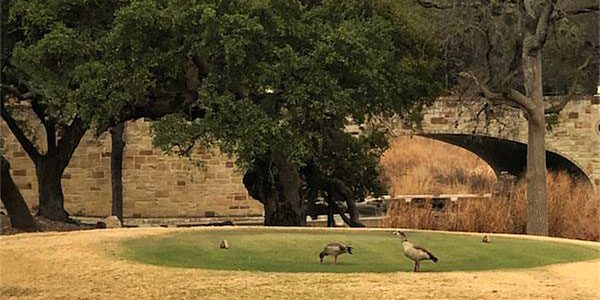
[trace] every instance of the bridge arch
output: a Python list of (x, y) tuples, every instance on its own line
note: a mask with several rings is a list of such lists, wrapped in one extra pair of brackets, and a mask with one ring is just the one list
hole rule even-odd
[[(438, 133), (430, 133), (428, 134), (418, 134), (420, 136), (448, 143), (465, 149), (475, 154), (488, 163), (497, 176), (503, 171), (505, 171), (519, 178), (523, 176), (526, 169), (527, 144), (516, 141), (481, 135)], [(575, 163), (570, 159), (554, 151), (546, 150), (546, 163), (548, 171), (565, 171), (573, 178), (584, 181), (592, 187), (592, 182), (589, 176)]]

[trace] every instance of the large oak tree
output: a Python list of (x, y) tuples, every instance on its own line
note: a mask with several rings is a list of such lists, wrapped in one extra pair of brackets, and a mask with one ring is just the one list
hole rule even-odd
[[(394, 5), (384, 1), (353, 0), (349, 1), (252, 1), (219, 2), (202, 10), (201, 21), (204, 50), (201, 57), (209, 71), (199, 86), (200, 106), (207, 113), (205, 118), (195, 119), (173, 116), (156, 125), (157, 143), (167, 149), (177, 145), (186, 150), (198, 137), (216, 141), (223, 151), (236, 156), (238, 165), (245, 173), (244, 182), (251, 195), (265, 205), (265, 225), (301, 225), (305, 223), (305, 205), (322, 195), (330, 202), (348, 202), (348, 223), (360, 226), (354, 205), (355, 200), (380, 188), (375, 161), (384, 145), (365, 137), (352, 140), (344, 130), (347, 125), (363, 123), (370, 116), (400, 114), (408, 115), (417, 111), (437, 89), (432, 73), (434, 66), (433, 52), (426, 42), (426, 34), (417, 30), (415, 21)], [(364, 136), (378, 134), (365, 131)]]

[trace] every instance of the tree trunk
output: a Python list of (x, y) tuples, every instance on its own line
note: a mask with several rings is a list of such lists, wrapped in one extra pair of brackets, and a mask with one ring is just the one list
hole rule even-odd
[(340, 211), (340, 216), (348, 226), (353, 227), (365, 227), (365, 225), (360, 222), (358, 210), (357, 210), (354, 196), (352, 192), (343, 181), (337, 178), (333, 178), (326, 181), (328, 182), (327, 193), (331, 195), (333, 199), (333, 204), (335, 204), (335, 201), (345, 201), (347, 205), (347, 211), (351, 217), (346, 216), (344, 211)]
[(52, 220), (64, 222), (68, 221), (69, 214), (64, 209), (64, 199), (61, 180), (64, 170), (56, 153), (52, 154), (48, 153), (35, 163), (38, 184), (39, 202), (39, 209), (38, 214)]
[[(336, 223), (335, 224), (334, 213), (334, 200), (328, 200), (328, 206), (327, 223), (327, 227), (335, 227)], [(328, 198), (330, 198), (329, 196)]]
[(252, 169), (246, 172), (243, 179), (244, 184), (250, 195), (262, 203), (264, 207), (265, 215), (264, 225), (269, 226), (303, 226), (306, 224), (304, 206), (304, 202), (300, 195), (300, 178), (295, 166), (288, 161), (285, 155), (279, 153), (277, 154), (268, 154), (261, 160), (257, 160)]
[(524, 65), (523, 63), (526, 92), (534, 104), (534, 109), (528, 112), (528, 137), (527, 160), (527, 192), (528, 210), (527, 233), (537, 235), (548, 235), (548, 214), (546, 184), (546, 166), (545, 133), (545, 124), (543, 94), (542, 87), (542, 75), (541, 52), (537, 51), (523, 57)]
[[(300, 196), (300, 176), (296, 167), (288, 161), (287, 157), (283, 153), (273, 152), (273, 166), (277, 169), (277, 173), (274, 177), (274, 190), (272, 201), (265, 203), (265, 225), (276, 226), (302, 226), (306, 225), (306, 219), (303, 200)], [(273, 205), (267, 210), (267, 205)], [(269, 214), (266, 213), (268, 210)]]
[(111, 172), (112, 194), (112, 210), (111, 214), (118, 217), (121, 222), (123, 222), (123, 190), (122, 173), (123, 151), (125, 144), (123, 137), (124, 129), (124, 123), (121, 123), (110, 130), (112, 143), (111, 162)]
[(27, 231), (37, 231), (38, 229), (29, 209), (22, 196), (18, 188), (15, 184), (10, 174), (10, 163), (6, 160), (4, 156), (0, 154), (1, 164), (1, 172), (0, 197), (2, 202), (8, 213), (12, 227)]

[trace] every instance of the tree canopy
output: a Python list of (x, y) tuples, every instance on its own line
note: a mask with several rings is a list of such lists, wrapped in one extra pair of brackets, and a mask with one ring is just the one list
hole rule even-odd
[[(369, 116), (401, 114), (407, 116), (416, 112), (431, 99), (439, 89), (434, 77), (436, 65), (435, 51), (420, 32), (412, 19), (396, 6), (384, 1), (358, 1), (334, 1), (240, 1), (203, 7), (201, 19), (215, 25), (202, 28), (206, 44), (199, 59), (205, 62), (209, 71), (199, 86), (199, 105), (206, 114), (204, 118), (189, 119), (184, 115), (170, 117), (155, 126), (158, 144), (168, 149), (175, 145), (191, 145), (190, 139), (204, 138), (217, 141), (222, 150), (237, 157), (239, 166), (246, 170), (256, 170), (257, 165), (263, 165), (258, 174), (270, 174), (264, 180), (279, 181), (271, 175), (279, 173), (269, 167), (274, 154), (292, 165), (295, 170), (310, 164), (316, 164), (323, 178), (347, 179), (346, 184), (355, 188), (359, 195), (379, 188), (375, 161), (387, 144), (373, 141), (378, 132), (371, 132), (355, 140), (345, 136), (344, 129), (347, 125), (363, 123)], [(368, 185), (356, 185), (359, 175), (371, 180)], [(357, 181), (348, 180), (355, 174)], [(265, 189), (276, 183), (271, 181)]]
[[(391, 1), (376, 0), (328, 1), (213, 0), (193, 1), (174, 0), (90, 1), (28, 1), (12, 0), (3, 32), (10, 42), (3, 44), (3, 91), (23, 101), (29, 101), (46, 128), (48, 139), (54, 139), (55, 125), (61, 123), (62, 141), (70, 146), (61, 164), (61, 173), (83, 134), (90, 125), (99, 132), (124, 121), (142, 117), (167, 118), (156, 126), (157, 142), (167, 149), (174, 145), (191, 145), (200, 138), (218, 142), (222, 150), (237, 157), (239, 166), (245, 170), (254, 169), (261, 160), (269, 167), (260, 172), (269, 182), (266, 194), (273, 199), (294, 197), (297, 208), (304, 206), (299, 195), (303, 190), (299, 172), (308, 162), (317, 163), (323, 176), (344, 176), (339, 170), (355, 171), (356, 183), (363, 174), (373, 183), (377, 175), (373, 161), (385, 146), (377, 132), (366, 132), (364, 137), (354, 140), (344, 136), (343, 129), (350, 124), (360, 124), (370, 116), (400, 114), (411, 117), (440, 90), (435, 80), (436, 54), (425, 31), (419, 30), (418, 19)], [(352, 165), (359, 153), (369, 166), (367, 174)], [(354, 191), (365, 195), (366, 184)], [(295, 224), (300, 218), (299, 212), (295, 212)], [(8, 123), (13, 116), (3, 114)], [(6, 96), (1, 103), (10, 106)], [(17, 125), (10, 129), (18, 135)], [(59, 180), (55, 191), (61, 193)], [(22, 145), (30, 143), (21, 138)]]

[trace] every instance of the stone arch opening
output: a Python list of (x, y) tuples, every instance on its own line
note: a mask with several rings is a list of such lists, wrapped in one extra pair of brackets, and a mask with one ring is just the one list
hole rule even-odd
[[(503, 170), (519, 178), (523, 176), (526, 169), (527, 145), (524, 143), (494, 137), (462, 134), (422, 134), (421, 136), (445, 142), (468, 150), (477, 155), (489, 164), (498, 177)], [(573, 179), (583, 181), (590, 185), (592, 184), (590, 179), (582, 169), (569, 159), (558, 153), (546, 150), (546, 163), (548, 171), (566, 171)]]

